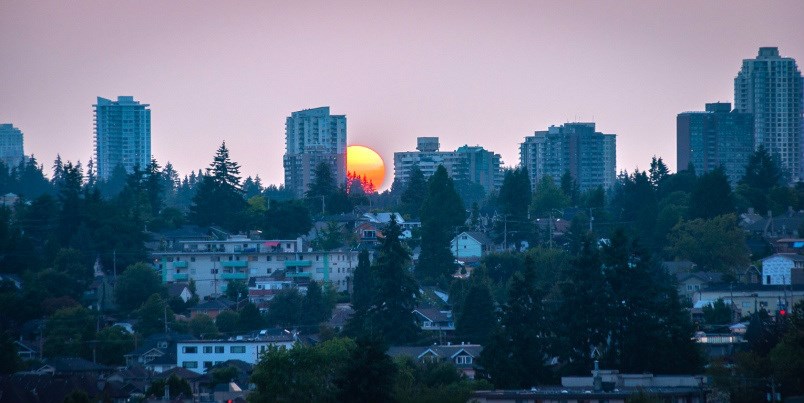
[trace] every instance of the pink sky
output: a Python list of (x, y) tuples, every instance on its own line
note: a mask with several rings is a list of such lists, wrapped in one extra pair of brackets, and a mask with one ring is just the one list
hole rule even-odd
[(617, 169), (646, 168), (652, 155), (659, 155), (675, 169), (675, 116), (685, 110), (702, 110), (706, 102), (733, 101), (733, 80), (744, 58), (754, 58), (759, 46), (779, 46), (781, 54), (804, 62), (804, 3), (800, 1), (619, 1), (297, 2), (196, 2), (126, 1), (37, 2), (6, 0), (0, 2), (0, 122), (11, 122), (25, 133), (25, 153), (33, 153), (48, 167), (58, 152), (65, 159), (86, 161), (92, 154), (92, 106), (97, 96), (132, 95), (152, 108), (152, 151), (161, 164), (170, 160), (181, 173), (208, 166), (220, 141), (225, 140), (244, 175), (260, 175), (268, 184), (283, 182), (284, 118), (294, 110), (329, 105), (336, 114), (347, 114), (349, 143), (371, 146), (382, 155), (391, 174), (393, 151), (414, 150), (417, 136), (441, 136), (442, 149), (453, 149), (463, 144), (480, 145), (501, 154), (506, 165), (518, 164), (518, 144), (535, 130), (570, 121), (595, 121), (600, 131), (617, 134)]

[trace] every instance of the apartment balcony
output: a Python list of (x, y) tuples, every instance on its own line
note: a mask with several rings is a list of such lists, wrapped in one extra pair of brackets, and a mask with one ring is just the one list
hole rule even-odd
[(285, 267), (308, 267), (312, 265), (312, 262), (309, 260), (288, 260), (284, 262)]
[(307, 272), (294, 272), (292, 273), (286, 273), (285, 275), (286, 277), (295, 278), (311, 278), (312, 274), (313, 273)]
[(223, 272), (225, 273), (221, 273), (221, 278), (224, 280), (246, 280), (247, 278), (247, 274), (243, 272), (239, 272), (227, 273)]
[(174, 274), (173, 275), (173, 280), (176, 281), (187, 281), (189, 278), (188, 273), (176, 273)]
[(247, 261), (243, 260), (241, 261), (222, 261), (220, 262), (223, 268), (243, 268), (247, 267)]
[(172, 264), (174, 268), (187, 268), (188, 266), (188, 262), (186, 261), (178, 261), (174, 261), (173, 264)]

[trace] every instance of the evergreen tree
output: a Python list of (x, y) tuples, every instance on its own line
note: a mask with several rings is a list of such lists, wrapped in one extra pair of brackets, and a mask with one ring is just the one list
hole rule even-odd
[(375, 298), (375, 274), (374, 269), (370, 263), (368, 250), (363, 249), (358, 256), (358, 264), (353, 273), (353, 280), (351, 300), (351, 304), (354, 311), (353, 315), (349, 319), (345, 328), (345, 333), (351, 336), (355, 336), (362, 333), (366, 324), (369, 310)]
[(469, 287), (464, 298), (457, 316), (456, 329), (456, 336), (463, 341), (486, 345), (491, 333), (496, 326), (496, 318), (494, 300), (488, 285), (483, 279), (477, 280), (476, 278)]
[(360, 403), (383, 403), (395, 401), (392, 394), (397, 369), (390, 356), (385, 353), (386, 347), (377, 339), (358, 339), (356, 348), (351, 352), (348, 362), (334, 381), (338, 389), (338, 401)]
[(450, 249), (450, 242), (456, 231), (457, 227), (464, 224), (466, 217), (466, 212), (462, 202), (455, 190), (444, 166), (440, 166), (430, 179), (428, 192), (421, 209), (422, 233), (421, 253), (416, 269), (417, 275), (423, 282), (432, 284), (446, 281), (452, 275), (455, 270), (454, 258)]
[(192, 199), (193, 203), (190, 209), (190, 217), (198, 225), (204, 226), (211, 225), (219, 225), (230, 230), (240, 229), (243, 225), (237, 221), (243, 211), (248, 205), (243, 198), (240, 186), (239, 165), (231, 160), (224, 142), (218, 150), (210, 166), (207, 170), (207, 174), (202, 176), (195, 195)]
[(302, 301), (301, 307), (302, 317), (302, 325), (306, 325), (308, 330), (318, 331), (318, 324), (329, 319), (331, 314), (331, 311), (325, 302), (321, 287), (316, 281), (311, 281), (308, 286), (307, 291)]
[(396, 221), (396, 217), (392, 216), (390, 223), (384, 231), (376, 263), (375, 276), (375, 291), (372, 305), (369, 309), (366, 330), (370, 334), (376, 334), (391, 344), (405, 343), (414, 340), (419, 330), (415, 322), (413, 311), (419, 296), (419, 288), (409, 272), (410, 253), (400, 241), (401, 229)]
[(690, 198), (689, 215), (692, 218), (710, 219), (722, 215), (733, 213), (735, 212), (733, 197), (728, 178), (725, 174), (724, 170), (720, 167), (703, 175), (699, 178)]
[(575, 206), (578, 204), (580, 196), (580, 188), (577, 182), (570, 172), (571, 171), (565, 171), (560, 180), (560, 187), (562, 191), (569, 199), (570, 205)]
[(155, 272), (153, 268), (143, 263), (139, 263), (134, 265), (127, 267), (119, 277), (115, 289), (115, 294), (117, 303), (122, 310), (130, 311), (138, 308), (153, 294), (158, 293), (162, 293), (163, 289), (161, 280)]
[(400, 209), (401, 213), (413, 218), (418, 218), (428, 189), (427, 181), (422, 172), (416, 164), (411, 169), (407, 180), (404, 184), (404, 190), (400, 198)]
[(150, 296), (135, 313), (137, 320), (135, 327), (136, 331), (146, 337), (152, 334), (165, 332), (166, 328), (169, 332), (171, 324), (174, 322), (174, 313), (163, 298), (158, 294), (155, 293)]
[(608, 354), (607, 343), (612, 325), (610, 321), (612, 308), (613, 295), (605, 277), (596, 245), (592, 238), (585, 238), (579, 254), (570, 267), (562, 273), (559, 285), (560, 299), (555, 314), (555, 323), (557, 327), (557, 339), (556, 352), (567, 364), (566, 372), (579, 375), (588, 373), (589, 369), (593, 367), (593, 361), (598, 357), (592, 357), (593, 349), (597, 349), (600, 355)]
[(657, 160), (657, 156), (653, 156), (651, 162), (649, 171), (649, 175), (650, 181), (654, 187), (658, 189), (661, 183), (667, 179), (670, 175), (669, 169), (667, 167), (660, 156)]
[(512, 279), (507, 303), (503, 307), (499, 328), (481, 354), (480, 361), (490, 380), (496, 388), (528, 388), (541, 384), (547, 384), (550, 379), (550, 372), (546, 365), (549, 354), (548, 337), (550, 333), (542, 304), (543, 292), (535, 286), (535, 266), (531, 257), (526, 257), (523, 271), (515, 274)]
[(243, 332), (248, 332), (260, 329), (264, 326), (265, 320), (256, 305), (250, 302), (247, 302), (240, 311), (238, 315), (238, 328)]

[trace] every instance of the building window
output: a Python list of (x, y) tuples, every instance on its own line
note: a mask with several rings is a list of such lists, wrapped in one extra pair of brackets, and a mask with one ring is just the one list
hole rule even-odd
[(213, 366), (213, 362), (211, 361), (204, 361), (203, 366), (204, 369), (209, 369)]
[(190, 261), (193, 262), (197, 261), (196, 260), (196, 258), (194, 257), (190, 257)]
[(197, 368), (198, 366), (198, 362), (196, 361), (186, 361), (182, 362), (182, 367), (187, 368)]
[(195, 346), (184, 346), (182, 349), (183, 353), (189, 354), (193, 354), (197, 353), (197, 347)]
[(213, 352), (213, 347), (211, 346), (203, 346), (203, 353), (208, 354)]
[(220, 354), (224, 353), (224, 346), (215, 346), (215, 352), (216, 354)]
[(230, 353), (238, 353), (240, 354), (245, 353), (245, 346), (231, 346), (230, 349)]
[(472, 364), (472, 357), (470, 356), (460, 356), (456, 357), (456, 364)]

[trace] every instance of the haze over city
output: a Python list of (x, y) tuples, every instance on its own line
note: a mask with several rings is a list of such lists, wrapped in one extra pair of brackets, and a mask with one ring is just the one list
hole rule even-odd
[(475, 4), (464, 2), (399, 2), (379, 4), (309, 2), (245, 4), (136, 2), (83, 2), (58, 8), (53, 4), (7, 1), (0, 4), (0, 78), (0, 122), (12, 122), (25, 133), (25, 151), (48, 166), (58, 153), (66, 160), (86, 161), (92, 156), (93, 122), (92, 105), (98, 96), (131, 95), (152, 107), (152, 153), (161, 164), (170, 161), (182, 175), (208, 165), (218, 145), (224, 139), (245, 175), (260, 175), (265, 183), (283, 183), (284, 119), (293, 111), (325, 105), (348, 118), (349, 144), (367, 145), (382, 154), (390, 178), (394, 151), (414, 150), (417, 136), (439, 136), (445, 150), (466, 144), (479, 145), (501, 154), (506, 166), (517, 165), (519, 143), (534, 131), (572, 121), (595, 121), (599, 131), (617, 134), (617, 169), (647, 168), (651, 154), (660, 156), (675, 170), (675, 115), (686, 110), (700, 110), (706, 102), (733, 102), (733, 79), (745, 58), (754, 58), (760, 46), (777, 46), (783, 56), (804, 60), (804, 4), (798, 1), (756, 2), (518, 2)]

